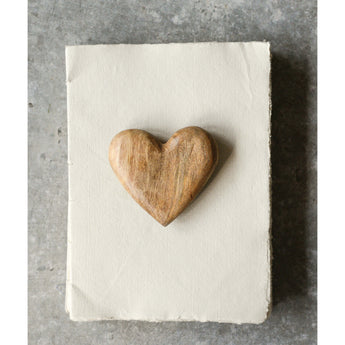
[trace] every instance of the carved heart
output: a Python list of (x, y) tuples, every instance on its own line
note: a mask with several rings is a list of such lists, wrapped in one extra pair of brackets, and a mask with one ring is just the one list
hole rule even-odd
[(122, 184), (132, 197), (153, 217), (165, 227), (176, 218), (196, 196), (202, 189), (213, 172), (218, 160), (218, 152), (216, 143), (209, 133), (198, 127), (187, 127), (178, 131), (165, 143), (161, 143), (150, 134), (142, 130), (132, 129), (120, 132), (112, 140), (109, 151), (109, 160), (112, 168)]

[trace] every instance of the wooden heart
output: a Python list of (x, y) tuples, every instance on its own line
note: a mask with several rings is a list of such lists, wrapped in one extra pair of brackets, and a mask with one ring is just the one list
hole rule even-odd
[(206, 131), (198, 127), (187, 127), (178, 131), (165, 143), (161, 143), (146, 131), (135, 129), (126, 130), (119, 133), (114, 137), (110, 145), (109, 154), (109, 160), (112, 168), (122, 184), (137, 203), (141, 206), (153, 217), (165, 227), (178, 216), (202, 189), (213, 172), (218, 160), (218, 152), (216, 142)]

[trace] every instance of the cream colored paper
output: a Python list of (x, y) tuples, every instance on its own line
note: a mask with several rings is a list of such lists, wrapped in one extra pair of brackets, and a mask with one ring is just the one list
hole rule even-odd
[[(72, 320), (98, 320), (109, 319), (163, 321), (168, 320), (189, 320), (246, 323), (260, 323), (266, 319), (270, 304), (270, 107), (269, 88), (270, 62), (269, 43), (207, 43), (144, 45), (106, 45), (66, 47), (68, 110), (69, 166), (69, 198), (66, 308)], [(113, 136), (121, 130), (132, 128), (144, 129), (161, 138), (168, 139), (177, 129), (192, 125), (203, 127), (216, 137), (220, 147), (221, 167), (201, 194), (175, 221), (165, 228), (148, 215), (126, 192), (114, 174), (108, 161), (108, 147)]]

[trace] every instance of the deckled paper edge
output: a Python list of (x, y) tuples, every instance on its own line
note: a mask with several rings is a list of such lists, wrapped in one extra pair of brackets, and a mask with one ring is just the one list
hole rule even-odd
[(269, 214), (268, 247), (267, 245), (268, 251), (268, 268), (269, 266), (268, 279), (267, 294), (268, 304), (266, 318), (261, 322), (265, 322), (271, 314), (273, 305), (272, 300), (273, 300), (272, 289), (272, 265), (273, 259), (272, 236), (272, 158), (271, 154), (272, 136), (272, 54), (270, 48), (270, 42), (266, 42), (268, 43), (269, 57), (269, 144), (268, 142), (269, 150)]
[(71, 218), (70, 220), (71, 215), (70, 208), (71, 210), (70, 189), (71, 184), (70, 181), (70, 150), (69, 121), (70, 111), (69, 100), (69, 96), (68, 87), (69, 89), (68, 81), (69, 75), (68, 56), (68, 45), (65, 48), (65, 59), (66, 79), (65, 83), (66, 87), (67, 103), (67, 148), (68, 180), (68, 209), (67, 214), (68, 212), (67, 219), (67, 247), (66, 270), (66, 281), (65, 304), (65, 311), (70, 315), (69, 307), (71, 302), (71, 252)]
[[(121, 319), (121, 321), (132, 321), (161, 322), (207, 322), (240, 324), (261, 324), (267, 320), (272, 311), (272, 263), (273, 259), (272, 240), (272, 170), (271, 153), (272, 101), (272, 55), (270, 49), (270, 42), (264, 41), (230, 42), (222, 42), (213, 41), (209, 42), (193, 42), (179, 43), (175, 42), (167, 43), (161, 43), (162, 45), (173, 44), (194, 44), (227, 43), (266, 43), (269, 55), (269, 124), (268, 131), (269, 141), (268, 145), (269, 155), (269, 221), (267, 254), (268, 266), (268, 274), (266, 294), (267, 302), (267, 310), (265, 318), (261, 321), (255, 322), (245, 322), (223, 321), (188, 319), (179, 318), (175, 319), (166, 319), (162, 320), (158, 319), (137, 319)], [(68, 134), (68, 207), (67, 242), (66, 276), (65, 311), (69, 314), (72, 321), (111, 321), (120, 320), (113, 317), (106, 317), (90, 319), (78, 318), (72, 318), (69, 309), (71, 301), (71, 236), (70, 207), (71, 203), (70, 196), (70, 154), (69, 147), (70, 139)], [(69, 128), (69, 101), (68, 97), (69, 69), (67, 56), (69, 47), (88, 46), (109, 46), (104, 44), (99, 44), (97, 45), (87, 45), (65, 46), (66, 79), (67, 103), (67, 132)], [(158, 45), (148, 43), (146, 44), (117, 44), (120, 45)]]

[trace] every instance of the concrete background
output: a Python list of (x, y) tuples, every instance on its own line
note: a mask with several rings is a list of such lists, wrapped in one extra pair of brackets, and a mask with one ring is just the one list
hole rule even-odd
[[(29, 0), (29, 179), (29, 344), (41, 345), (150, 344), (238, 344), (291, 345), (316, 344), (316, 39), (316, 0), (218, 0), (178, 0), (172, 1), (96, 0)], [(146, 43), (216, 41), (266, 41), (272, 42), (272, 128), (273, 270), (273, 313), (263, 325), (237, 325), (212, 323), (176, 322), (157, 323), (114, 321), (83, 323), (70, 322), (64, 309), (67, 207), (67, 145), (64, 46), (77, 44)]]

